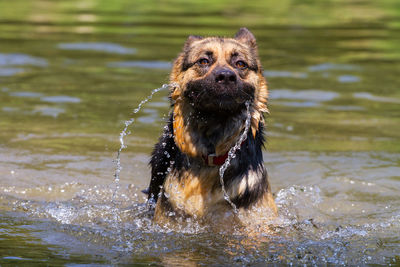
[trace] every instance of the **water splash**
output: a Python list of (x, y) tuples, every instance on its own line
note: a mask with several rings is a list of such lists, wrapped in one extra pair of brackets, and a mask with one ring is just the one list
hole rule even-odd
[(236, 157), (236, 151), (239, 150), (242, 144), (247, 138), (247, 134), (249, 130), (250, 126), (251, 119), (250, 106), (250, 102), (248, 101), (246, 102), (247, 114), (245, 124), (245, 128), (242, 134), (239, 139), (233, 147), (229, 150), (227, 159), (225, 160), (224, 164), (220, 167), (219, 172), (220, 178), (220, 182), (224, 198), (232, 207), (235, 213), (237, 214), (238, 210), (236, 206), (231, 200), (225, 188), (224, 183), (223, 177), (226, 170), (230, 165), (232, 159)]
[[(125, 145), (124, 138), (127, 135), (131, 133), (127, 131), (129, 126), (136, 120), (132, 118), (126, 121), (125, 122), (125, 126), (123, 130), (121, 131), (119, 139), (120, 143), (120, 147), (117, 153), (117, 157), (114, 161), (116, 164), (116, 169), (114, 175), (115, 190), (113, 194), (112, 201), (114, 202), (117, 193), (120, 187), (119, 180), (120, 182), (120, 173), (122, 169), (120, 156), (123, 149), (127, 148), (127, 145)], [(139, 112), (144, 104), (148, 102), (152, 98), (154, 94), (165, 89), (176, 87), (178, 86), (177, 84), (173, 83), (169, 84), (163, 84), (162, 86), (151, 91), (151, 92), (152, 93), (139, 103), (138, 107), (133, 110), (133, 114), (135, 114)]]

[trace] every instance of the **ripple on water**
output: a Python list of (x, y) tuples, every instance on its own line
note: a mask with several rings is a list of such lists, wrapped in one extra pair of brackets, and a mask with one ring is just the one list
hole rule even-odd
[(262, 74), (268, 78), (282, 77), (285, 78), (299, 78), (304, 79), (308, 77), (308, 74), (303, 72), (299, 72), (283, 71), (269, 70), (265, 70)]
[(58, 103), (80, 103), (81, 101), (81, 99), (80, 98), (67, 96), (59, 95), (61, 96), (49, 96), (41, 97), (40, 99), (45, 102)]
[[(52, 230), (45, 229), (39, 233), (48, 242), (66, 248), (66, 241), (75, 238), (77, 250), (92, 246), (94, 255), (106, 251), (109, 258), (121, 264), (132, 262), (132, 257), (152, 258), (157, 263), (180, 265), (189, 262), (207, 265), (250, 265), (274, 263), (283, 264), (339, 264), (348, 265), (385, 264), (395, 256), (395, 247), (400, 241), (395, 235), (400, 230), (400, 215), (398, 195), (398, 183), (392, 181), (391, 188), (387, 188), (387, 175), (397, 175), (399, 154), (373, 153), (315, 153), (303, 152), (277, 153), (266, 152), (266, 162), (271, 178), (271, 183), (279, 210), (279, 217), (271, 226), (275, 232), (259, 236), (256, 240), (239, 235), (228, 235), (221, 233), (211, 233), (191, 221), (190, 226), (181, 228), (161, 227), (154, 224), (145, 204), (145, 196), (139, 192), (141, 188), (123, 183), (113, 199), (114, 187), (98, 177), (113, 166), (110, 159), (107, 166), (99, 170), (99, 174), (89, 178), (88, 172), (103, 164), (88, 157), (68, 158), (64, 155), (56, 155), (36, 177), (41, 177), (40, 182), (48, 176), (57, 176), (56, 169), (69, 174), (61, 179), (65, 181), (73, 179), (81, 181), (74, 183), (61, 183), (59, 177), (51, 182), (52, 186), (45, 184), (32, 189), (32, 180), (25, 187), (15, 181), (32, 173), (21, 174), (23, 168), (30, 166), (35, 155), (25, 155), (23, 160), (8, 153), (5, 162), (17, 171), (13, 179), (6, 180), (10, 186), (1, 186), (0, 204), (9, 209), (29, 215), (33, 220), (50, 222)], [(375, 214), (388, 200), (376, 196), (383, 193), (393, 204), (380, 214)], [(143, 180), (143, 175), (128, 178), (136, 184)], [(33, 160), (35, 164), (46, 157), (42, 156)], [(148, 158), (142, 157), (144, 167)], [(366, 202), (372, 208), (366, 210)], [(136, 167), (129, 171), (135, 173)]]
[(358, 93), (353, 93), (353, 95), (355, 98), (371, 100), (371, 101), (382, 102), (398, 104), (400, 104), (400, 100), (399, 98), (391, 97), (377, 96), (367, 92), (356, 92)]
[(9, 112), (14, 112), (19, 111), (19, 108), (13, 107), (4, 107), (3, 106), (2, 111)]
[[(21, 91), (19, 92), (9, 92), (9, 96), (28, 98), (40, 98), (40, 100), (44, 102), (55, 103), (80, 103), (82, 99), (75, 97), (61, 95), (57, 96), (45, 96), (41, 93), (35, 92), (27, 92)], [(43, 114), (44, 115), (48, 115), (57, 117), (58, 115), (59, 114), (65, 111), (64, 109), (48, 107), (37, 107), (39, 108), (35, 108), (34, 112), (38, 112)]]
[(291, 107), (298, 107), (302, 108), (307, 107), (317, 107), (321, 106), (321, 104), (317, 102), (307, 101), (302, 102), (292, 101), (275, 101), (277, 102), (272, 102), (277, 105), (281, 105)]
[(4, 68), (0, 67), (0, 76), (6, 77), (8, 76), (12, 76), (17, 74), (22, 73), (26, 70), (25, 69), (19, 68)]
[(311, 66), (308, 67), (309, 71), (314, 72), (324, 71), (335, 70), (343, 70), (350, 71), (357, 70), (361, 70), (361, 67), (357, 66), (358, 65), (344, 64), (325, 63), (320, 64)]
[(119, 62), (112, 62), (107, 64), (107, 66), (111, 67), (126, 68), (139, 68), (158, 69), (164, 69), (168, 70), (171, 69), (172, 65), (170, 62), (160, 61), (123, 61)]
[[(314, 90), (299, 90), (299, 91), (288, 89), (276, 89), (270, 91), (269, 98), (274, 101), (270, 103), (293, 107), (316, 107), (320, 106), (322, 102), (329, 101), (336, 99), (339, 95), (338, 93), (330, 91)], [(303, 100), (301, 101), (282, 101), (279, 99), (296, 100)]]
[(93, 51), (110, 53), (127, 55), (128, 54), (134, 54), (136, 53), (136, 49), (132, 48), (128, 48), (120, 45), (119, 44), (103, 42), (82, 42), (78, 43), (62, 43), (58, 45), (58, 48), (64, 50), (74, 50)]
[(20, 97), (31, 98), (35, 98), (43, 96), (43, 94), (42, 93), (32, 92), (26, 92), (20, 91), (22, 92), (10, 92), (9, 95), (12, 96)]
[(147, 109), (142, 109), (142, 112), (146, 114), (147, 115), (143, 115), (137, 118), (137, 121), (143, 123), (148, 124), (152, 124), (156, 122), (159, 118), (158, 111), (154, 109), (153, 109), (145, 108)]
[(361, 80), (358, 76), (348, 75), (342, 75), (338, 77), (338, 81), (342, 83), (352, 83), (359, 82)]
[(275, 225), (276, 233), (271, 235), (265, 235), (256, 240), (247, 239), (242, 236), (232, 236), (216, 233), (210, 233), (197, 225), (178, 229), (161, 228), (153, 224), (142, 199), (127, 189), (122, 188), (115, 206), (111, 201), (112, 191), (106, 187), (97, 186), (91, 187), (83, 186), (71, 200), (60, 202), (13, 201), (14, 209), (27, 211), (33, 216), (50, 219), (60, 224), (64, 236), (63, 240), (51, 239), (47, 238), (47, 241), (57, 245), (65, 246), (65, 237), (73, 237), (83, 242), (79, 246), (97, 245), (108, 251), (110, 258), (117, 257), (119, 262), (126, 260), (132, 255), (151, 256), (161, 257), (157, 261), (180, 263), (190, 261), (216, 264), (220, 261), (226, 265), (227, 261), (232, 264), (245, 263), (249, 264), (262, 263), (320, 263), (345, 264), (384, 262), (381, 258), (376, 257), (374, 251), (364, 251), (366, 246), (373, 249), (378, 249), (376, 242), (371, 240), (370, 236), (376, 232), (396, 223), (400, 225), (399, 216), (393, 218), (387, 222), (358, 226), (348, 225), (344, 226), (328, 225), (300, 215), (304, 209), (317, 209), (319, 204), (324, 200), (318, 187), (312, 186), (296, 186), (280, 190), (276, 199), (281, 214)]
[(65, 109), (61, 108), (53, 107), (42, 106), (38, 106), (34, 108), (33, 113), (38, 113), (44, 116), (48, 116), (52, 117), (57, 118), (60, 114), (65, 113)]
[(271, 90), (269, 95), (270, 99), (286, 99), (295, 100), (314, 101), (316, 102), (329, 101), (337, 98), (340, 95), (337, 93), (332, 91), (312, 90), (301, 90), (281, 89), (274, 89), (276, 90)]
[(169, 103), (167, 98), (165, 98), (163, 102), (160, 102), (154, 101), (150, 103), (149, 102), (147, 106), (150, 107), (160, 108), (161, 107), (169, 107)]
[(40, 58), (30, 56), (25, 54), (13, 53), (8, 54), (2, 53), (0, 53), (0, 66), (8, 66), (25, 65), (29, 65), (41, 67), (46, 67), (48, 64), (47, 60)]
[(351, 105), (343, 106), (337, 105), (335, 106), (327, 106), (327, 109), (335, 111), (361, 111), (365, 110), (365, 108), (360, 106), (355, 106)]

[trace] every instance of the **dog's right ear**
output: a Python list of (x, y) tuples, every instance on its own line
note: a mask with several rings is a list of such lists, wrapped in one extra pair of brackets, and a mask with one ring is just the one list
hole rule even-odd
[(250, 46), (250, 47), (255, 48), (256, 46), (256, 39), (252, 33), (246, 28), (240, 28), (238, 32), (236, 34), (234, 38), (235, 39)]
[(188, 50), (190, 46), (193, 42), (198, 41), (203, 39), (203, 37), (194, 35), (190, 35), (186, 41), (184, 45), (184, 50), (185, 52), (188, 51)]

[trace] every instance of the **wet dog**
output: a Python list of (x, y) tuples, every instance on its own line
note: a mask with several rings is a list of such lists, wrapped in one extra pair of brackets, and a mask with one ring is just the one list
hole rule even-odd
[[(206, 225), (231, 227), (233, 222), (244, 226), (257, 224), (262, 226), (268, 218), (276, 216), (276, 207), (271, 193), (266, 170), (263, 163), (262, 151), (264, 140), (263, 132), (265, 123), (263, 115), (267, 111), (267, 85), (262, 73), (262, 67), (259, 61), (256, 40), (253, 34), (247, 28), (241, 28), (233, 38), (229, 38), (189, 36), (180, 54), (174, 63), (170, 77), (170, 82), (175, 85), (169, 90), (172, 109), (163, 133), (155, 147), (151, 159), (151, 182), (148, 190), (150, 203), (155, 203), (154, 219), (161, 224), (184, 222), (189, 218)], [(219, 169), (228, 157), (228, 151), (237, 143), (245, 128), (246, 118), (251, 120), (250, 129), (223, 177), (224, 186), (230, 201), (225, 198), (220, 181)], [(249, 103), (250, 118), (247, 118), (248, 110), (245, 103)]]

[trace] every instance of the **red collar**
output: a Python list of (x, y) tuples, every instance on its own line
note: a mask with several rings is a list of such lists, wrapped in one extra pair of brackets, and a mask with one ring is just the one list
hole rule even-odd
[(228, 157), (228, 152), (223, 155), (217, 156), (216, 155), (216, 154), (212, 153), (214, 154), (204, 155), (202, 156), (204, 161), (206, 165), (211, 166), (219, 166), (223, 165), (225, 161)]
[[(215, 153), (212, 154), (204, 155), (202, 157), (206, 165), (211, 166), (222, 166), (225, 162), (228, 157), (228, 155), (229, 151), (224, 154), (217, 157)], [(246, 139), (242, 142), (241, 147), (242, 147), (246, 140)]]

